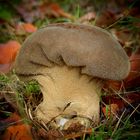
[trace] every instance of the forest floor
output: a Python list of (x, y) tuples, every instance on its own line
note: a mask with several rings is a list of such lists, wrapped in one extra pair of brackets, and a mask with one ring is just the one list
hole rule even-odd
[[(77, 0), (65, 0), (61, 1), (55, 0), (46, 1), (40, 0), (41, 1), (31, 0), (0, 0), (0, 30), (1, 34), (0, 41), (0, 139), (5, 140), (49, 140), (70, 139), (77, 140), (75, 139), (90, 140), (139, 140), (140, 138), (140, 7), (140, 2), (137, 0), (118, 0), (117, 2), (114, 0), (87, 0), (83, 1)], [(120, 43), (128, 55), (131, 63), (131, 70), (127, 78), (122, 81), (118, 82), (110, 80), (106, 81), (102, 90), (102, 94), (100, 106), (100, 123), (96, 126), (86, 129), (75, 125), (68, 130), (61, 130), (49, 129), (47, 125), (34, 119), (33, 112), (42, 99), (42, 94), (37, 82), (33, 81), (26, 83), (19, 80), (12, 68), (16, 55), (22, 44), (27, 37), (38, 29), (52, 23), (59, 23), (61, 22), (69, 22), (87, 24), (103, 28), (110, 32)]]

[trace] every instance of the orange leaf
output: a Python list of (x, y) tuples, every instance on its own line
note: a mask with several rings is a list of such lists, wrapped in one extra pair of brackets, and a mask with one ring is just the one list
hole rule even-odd
[(123, 83), (119, 81), (107, 80), (106, 82), (105, 80), (104, 89), (112, 89), (116, 91), (119, 91), (121, 88)]
[(102, 108), (102, 110), (104, 114), (107, 118), (110, 117), (112, 116), (110, 115), (115, 115), (117, 113), (118, 109), (119, 109), (117, 104), (112, 104), (108, 105)]
[(10, 41), (9, 41), (5, 44), (0, 44), (0, 64), (5, 64), (12, 63), (15, 59), (18, 49), (19, 51), (20, 45), (17, 41), (12, 40)]
[(60, 7), (57, 3), (51, 3), (49, 6), (49, 7), (52, 11), (54, 13), (55, 12), (58, 16), (67, 17), (65, 18), (70, 18), (71, 20), (72, 16), (73, 15), (71, 15), (68, 13), (67, 13), (62, 9)]
[(15, 125), (8, 127), (4, 135), (3, 136), (3, 140), (32, 140), (33, 138), (32, 137), (31, 130), (31, 126), (30, 126), (26, 124), (18, 124), (20, 125)]
[(32, 33), (36, 31), (37, 30), (37, 26), (36, 28), (33, 24), (27, 23), (21, 23), (17, 25), (16, 30), (17, 34), (21, 34)]

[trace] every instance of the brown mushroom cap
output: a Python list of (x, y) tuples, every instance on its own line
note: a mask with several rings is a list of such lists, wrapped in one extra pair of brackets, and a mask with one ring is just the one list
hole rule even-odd
[(106, 79), (120, 80), (124, 78), (128, 75), (130, 69), (130, 65), (128, 57), (123, 49), (117, 41), (106, 31), (98, 27), (86, 25), (67, 23), (63, 23), (59, 24), (53, 24), (41, 29), (29, 36), (23, 44), (15, 63), (15, 69), (17, 74), (28, 75), (41, 74), (44, 67), (50, 67), (54, 65), (54, 64), (61, 65), (65, 63), (68, 66), (81, 67), (81, 73), (84, 73), (93, 76)]

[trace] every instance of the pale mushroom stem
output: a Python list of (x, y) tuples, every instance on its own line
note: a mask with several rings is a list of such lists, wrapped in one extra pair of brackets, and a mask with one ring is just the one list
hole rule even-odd
[(43, 101), (38, 107), (36, 110), (36, 114), (38, 119), (42, 120), (47, 123), (49, 121), (57, 116), (59, 116), (59, 121), (61, 121), (60, 117), (61, 118), (71, 118), (71, 116), (75, 115), (89, 117), (87, 118), (93, 119), (94, 122), (98, 122), (99, 118), (99, 101), (100, 97), (101, 83), (100, 83), (95, 80), (91, 79), (91, 77), (80, 73), (80, 68), (72, 68), (65, 66), (55, 66), (51, 68), (45, 68), (44, 71), (45, 75), (40, 76), (36, 76), (36, 80), (40, 83), (42, 92), (43, 94)]

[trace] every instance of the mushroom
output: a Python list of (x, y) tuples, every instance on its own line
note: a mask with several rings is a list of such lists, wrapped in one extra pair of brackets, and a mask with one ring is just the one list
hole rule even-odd
[(52, 24), (37, 31), (28, 37), (23, 44), (16, 59), (15, 66), (15, 71), (18, 76), (24, 80), (29, 80), (34, 79), (38, 81), (43, 95), (43, 101), (38, 106), (35, 111), (36, 117), (46, 123), (54, 121), (58, 126), (62, 125), (65, 126), (71, 120), (75, 117), (81, 124), (86, 122), (83, 118), (87, 118), (95, 123), (99, 122), (99, 105), (101, 93), (101, 89), (103, 85), (103, 80), (107, 79), (116, 80), (121, 80), (125, 78), (128, 74), (130, 70), (130, 65), (128, 57), (123, 49), (117, 41), (105, 30), (95, 26), (86, 25), (70, 23), (60, 23), (56, 24)]

